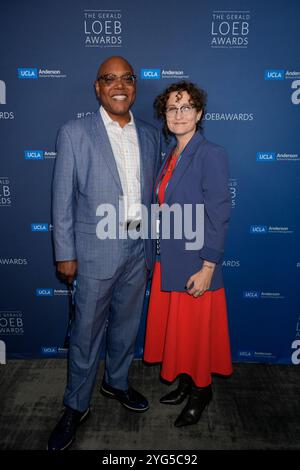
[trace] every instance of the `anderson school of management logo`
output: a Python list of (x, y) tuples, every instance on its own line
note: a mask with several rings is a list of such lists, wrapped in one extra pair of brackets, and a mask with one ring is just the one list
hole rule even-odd
[(295, 231), (287, 226), (279, 226), (259, 225), (251, 225), (249, 230), (250, 234), (255, 235), (277, 234), (293, 234), (294, 232)]
[(149, 68), (142, 68), (140, 72), (140, 78), (143, 80), (153, 80), (167, 79), (178, 80), (189, 79), (189, 75), (183, 70), (175, 70), (155, 68), (147, 69)]
[(300, 105), (300, 71), (291, 70), (277, 69), (269, 69), (264, 71), (264, 80), (274, 80), (279, 81), (288, 80), (292, 80), (291, 87), (292, 90), (291, 99), (292, 104), (296, 105)]
[(259, 162), (265, 163), (279, 161), (300, 161), (300, 157), (298, 153), (291, 153), (281, 152), (283, 153), (271, 152), (266, 151), (264, 152), (257, 152), (256, 155), (256, 161)]
[(59, 69), (54, 69), (42, 68), (44, 69), (38, 68), (30, 68), (26, 67), (28, 68), (18, 68), (17, 70), (18, 74), (18, 78), (27, 80), (28, 79), (49, 78), (66, 78), (66, 74), (65, 74)]
[(39, 150), (24, 150), (24, 159), (27, 160), (36, 160), (55, 159), (56, 157), (56, 152), (51, 151)]

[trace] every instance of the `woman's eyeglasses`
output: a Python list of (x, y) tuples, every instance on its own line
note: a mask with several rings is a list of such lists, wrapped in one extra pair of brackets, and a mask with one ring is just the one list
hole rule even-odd
[(173, 117), (177, 116), (177, 112), (180, 111), (180, 114), (183, 115), (190, 115), (195, 107), (196, 106), (188, 105), (184, 105), (178, 108), (176, 107), (170, 107), (166, 109), (166, 113), (168, 117)]

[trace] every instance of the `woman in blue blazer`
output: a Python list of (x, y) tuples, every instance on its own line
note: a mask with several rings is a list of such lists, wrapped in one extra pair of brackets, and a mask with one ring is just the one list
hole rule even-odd
[(231, 375), (232, 369), (225, 294), (222, 273), (222, 261), (225, 237), (229, 221), (231, 201), (228, 185), (228, 165), (226, 153), (223, 148), (206, 140), (199, 131), (205, 108), (206, 93), (191, 83), (185, 81), (173, 84), (157, 97), (154, 104), (158, 117), (164, 120), (164, 132), (167, 137), (175, 137), (176, 141), (161, 168), (156, 182), (155, 197), (160, 207), (160, 221), (158, 233), (157, 256), (152, 282), (147, 324), (144, 360), (148, 362), (162, 362), (161, 376), (172, 383), (179, 376), (178, 387), (160, 399), (161, 403), (176, 405), (182, 403), (188, 396), (188, 401), (175, 422), (177, 427), (198, 423), (203, 411), (212, 399), (212, 373)]

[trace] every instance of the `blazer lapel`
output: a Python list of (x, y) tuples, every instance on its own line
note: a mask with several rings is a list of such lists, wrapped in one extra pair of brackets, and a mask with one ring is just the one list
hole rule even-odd
[(140, 155), (140, 178), (141, 184), (142, 200), (145, 189), (151, 187), (151, 182), (148, 181), (148, 175), (152, 175), (151, 167), (152, 163), (149, 157), (148, 146), (148, 140), (145, 134), (145, 131), (143, 127), (136, 118), (134, 122), (135, 122), (138, 138), (139, 147)]
[(163, 169), (167, 161), (171, 151), (175, 144), (172, 142), (173, 143), (166, 146), (168, 147), (165, 148), (163, 153), (161, 153), (161, 160), (162, 162), (160, 167), (158, 171), (155, 179), (154, 190), (155, 191), (159, 182)]
[(198, 132), (196, 132), (185, 148), (181, 159), (175, 169), (168, 185), (165, 192), (165, 203), (168, 200), (175, 189), (180, 180), (188, 168), (192, 161), (193, 156), (195, 152), (204, 139), (202, 135)]
[(123, 192), (118, 170), (108, 136), (107, 132), (100, 114), (99, 110), (93, 114), (93, 129), (95, 141), (96, 148), (98, 149), (99, 154), (103, 157), (106, 162), (108, 167), (111, 172), (113, 177), (121, 192)]

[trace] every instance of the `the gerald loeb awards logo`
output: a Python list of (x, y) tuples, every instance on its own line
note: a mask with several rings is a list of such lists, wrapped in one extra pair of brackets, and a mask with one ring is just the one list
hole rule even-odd
[(122, 47), (122, 15), (121, 10), (84, 10), (84, 24), (85, 46), (88, 47)]
[(212, 48), (247, 48), (249, 40), (250, 20), (251, 18), (250, 11), (213, 11), (212, 16), (210, 44)]
[(0, 207), (3, 206), (10, 206), (11, 204), (11, 191), (10, 182), (8, 177), (1, 177), (0, 175)]

